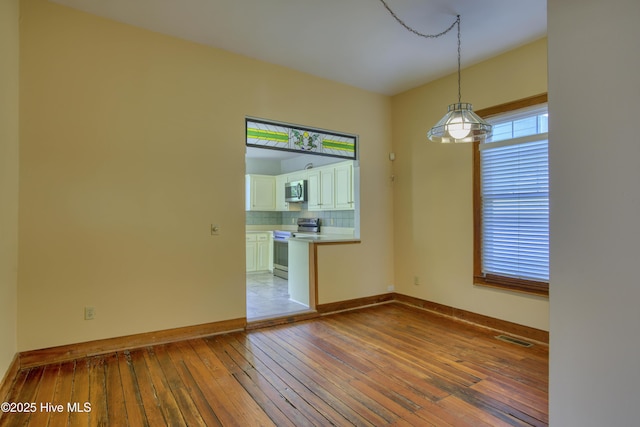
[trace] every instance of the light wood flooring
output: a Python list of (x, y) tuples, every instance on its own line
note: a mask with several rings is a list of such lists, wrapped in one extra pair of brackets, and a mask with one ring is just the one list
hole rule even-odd
[[(240, 332), (97, 356), (20, 371), (8, 400), (14, 402), (34, 402), (39, 409), (32, 413), (0, 413), (0, 426), (181, 426), (185, 425), (208, 426), (313, 426), (343, 425), (376, 426), (499, 426), (548, 425), (548, 348), (542, 344), (526, 348), (496, 340), (495, 333), (397, 303), (383, 305), (326, 316), (313, 320), (244, 332)], [(67, 403), (91, 404), (90, 412), (68, 412)], [(41, 404), (64, 405), (61, 413), (40, 411)]]

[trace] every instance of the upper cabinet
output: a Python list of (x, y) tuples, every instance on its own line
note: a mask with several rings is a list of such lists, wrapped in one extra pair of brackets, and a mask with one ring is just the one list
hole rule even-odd
[(353, 161), (348, 161), (312, 169), (308, 171), (308, 210), (352, 210), (355, 208), (354, 197), (354, 188), (353, 165)]
[(307, 180), (307, 190), (308, 200), (305, 207), (310, 211), (331, 210), (351, 210), (355, 209), (354, 190), (354, 168), (352, 160), (275, 176), (250, 174), (246, 176), (246, 211), (287, 211), (304, 209), (305, 205), (298, 203), (286, 203), (285, 198), (285, 183), (300, 180)]
[(335, 210), (349, 210), (355, 208), (354, 191), (353, 162), (346, 162), (346, 163), (338, 165), (337, 164), (334, 170), (335, 174)]
[(320, 167), (322, 168), (313, 169), (308, 171), (308, 210), (331, 210), (335, 208), (334, 195), (334, 167)]
[(276, 176), (258, 175), (246, 175), (245, 178), (246, 190), (245, 194), (246, 198), (246, 211), (272, 211), (276, 210)]
[(276, 205), (275, 210), (280, 211), (289, 211), (289, 203), (285, 201), (285, 183), (288, 182), (287, 175), (279, 175), (275, 177), (275, 203)]

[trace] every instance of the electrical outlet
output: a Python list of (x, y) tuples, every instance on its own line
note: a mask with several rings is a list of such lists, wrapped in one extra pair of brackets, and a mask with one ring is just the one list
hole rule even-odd
[(95, 307), (89, 306), (88, 306), (84, 308), (84, 319), (87, 320), (93, 320), (95, 317)]
[(334, 224), (334, 218), (331, 218), (330, 221), (330, 225), (333, 226)]
[(389, 284), (387, 288), (387, 291), (390, 292), (394, 291), (394, 289), (395, 289), (393, 284)]
[(211, 224), (211, 229), (210, 227), (211, 235), (219, 235), (220, 229), (220, 227), (219, 226), (215, 224)]
[(291, 218), (291, 223), (294, 224), (295, 224), (295, 218)]
[(420, 286), (420, 280), (419, 276), (414, 276), (414, 285), (418, 286), (419, 284)]

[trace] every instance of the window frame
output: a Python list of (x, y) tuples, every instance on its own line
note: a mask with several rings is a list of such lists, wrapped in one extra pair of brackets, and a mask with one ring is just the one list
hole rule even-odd
[[(482, 204), (480, 158), (479, 142), (473, 142), (473, 202), (474, 254), (473, 280), (476, 285), (492, 287), (548, 297), (549, 293), (549, 282), (544, 282), (491, 275), (484, 275), (482, 271)], [(548, 99), (547, 92), (530, 97), (476, 111), (479, 116), (485, 119), (492, 116), (524, 108), (546, 103)]]

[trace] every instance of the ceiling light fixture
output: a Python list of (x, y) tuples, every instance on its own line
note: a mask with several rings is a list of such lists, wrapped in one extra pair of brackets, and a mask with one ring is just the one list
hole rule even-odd
[(457, 25), (457, 52), (458, 102), (448, 106), (448, 112), (434, 127), (430, 129), (427, 135), (431, 141), (445, 143), (456, 142), (454, 143), (480, 141), (491, 135), (492, 130), (492, 126), (473, 112), (471, 103), (461, 103), (461, 50), (460, 15), (456, 15), (456, 19), (450, 27), (444, 31), (440, 33), (432, 35), (428, 34), (423, 34), (410, 27), (397, 16), (390, 8), (384, 0), (380, 0), (389, 13), (393, 16), (396, 21), (409, 31), (421, 37), (428, 38), (438, 38), (446, 34)]

